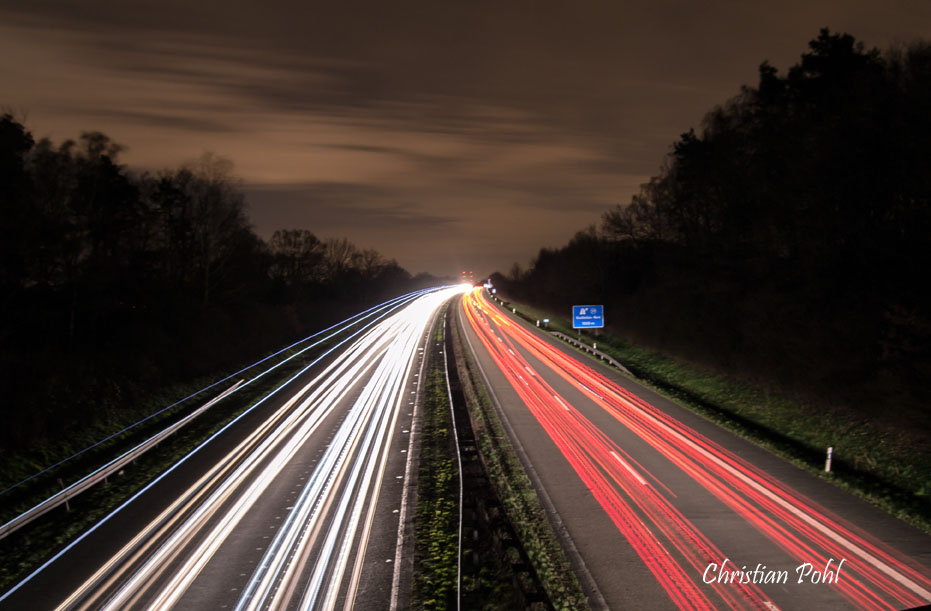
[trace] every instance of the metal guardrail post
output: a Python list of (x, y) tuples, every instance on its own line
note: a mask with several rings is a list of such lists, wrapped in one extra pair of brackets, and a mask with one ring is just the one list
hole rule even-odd
[(594, 348), (598, 344), (594, 344), (591, 348), (586, 344), (567, 335), (557, 331), (552, 331), (551, 334), (572, 344), (579, 348), (596, 356), (606, 361), (613, 366), (623, 371), (628, 374), (633, 375), (631, 371), (615, 359), (608, 355)]

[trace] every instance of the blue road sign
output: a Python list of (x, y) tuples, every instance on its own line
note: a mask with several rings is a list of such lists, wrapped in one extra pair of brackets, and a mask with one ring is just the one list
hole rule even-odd
[(580, 306), (573, 306), (573, 329), (586, 328), (603, 328), (604, 324), (603, 305), (582, 305)]

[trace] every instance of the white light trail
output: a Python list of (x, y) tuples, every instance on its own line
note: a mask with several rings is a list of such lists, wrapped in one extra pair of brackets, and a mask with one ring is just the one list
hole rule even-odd
[[(59, 607), (116, 609), (132, 607), (168, 608), (182, 603), (191, 586), (261, 498), (301, 450), (320, 430), (323, 423), (336, 416), (341, 422), (251, 577), (244, 585), (237, 607), (241, 611), (297, 606), (302, 609), (334, 608), (344, 588), (347, 567), (353, 566), (351, 583), (357, 583), (380, 484), (387, 464), (387, 453), (407, 390), (420, 341), (439, 308), (448, 298), (465, 291), (460, 286), (423, 294), (403, 308), (380, 321), (334, 357), (333, 361), (166, 509)], [(354, 392), (360, 393), (348, 409), (344, 407)]]

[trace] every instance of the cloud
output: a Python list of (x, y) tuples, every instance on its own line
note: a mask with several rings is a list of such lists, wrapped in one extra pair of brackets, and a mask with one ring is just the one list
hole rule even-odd
[(73, 111), (75, 114), (87, 116), (95, 120), (101, 118), (157, 128), (175, 130), (186, 133), (197, 132), (234, 132), (239, 131), (236, 125), (230, 123), (203, 117), (176, 115), (165, 113), (111, 109), (80, 108)]
[(387, 257), (396, 259), (409, 270), (448, 273), (450, 266), (459, 267), (458, 257), (468, 258), (465, 252), (474, 241), (462, 223), (462, 216), (438, 206), (431, 206), (428, 201), (417, 201), (418, 192), (387, 185), (319, 182), (287, 185), (248, 185), (245, 189), (246, 198), (258, 233), (267, 238), (277, 229), (299, 228), (312, 230), (320, 238), (347, 237), (360, 246), (377, 250)]
[(526, 261), (542, 246), (558, 246), (615, 204), (624, 203), (658, 169), (672, 142), (756, 76), (757, 65), (766, 58), (782, 70), (795, 61), (821, 26), (848, 31), (874, 46), (931, 32), (931, 10), (926, 2), (865, 0), (788, 1), (779, 7), (728, 0), (687, 3), (670, 0), (594, 0), (573, 6), (529, 0), (438, 3), (433, 0), (310, 2), (277, 0), (264, 3), (230, 0), (220, 5), (179, 0), (106, 1), (102, 0), (0, 0), (0, 75), (5, 97), (0, 104), (26, 109), (37, 132), (60, 140), (98, 129), (130, 147), (122, 160), (137, 168), (173, 167), (207, 149), (232, 159), (246, 184), (256, 227), (266, 233), (280, 227), (304, 226), (323, 235), (345, 235), (362, 246), (375, 247), (414, 270), (440, 271), (469, 258), (505, 268), (514, 260)]
[(330, 233), (335, 229), (346, 227), (387, 231), (403, 230), (407, 232), (430, 231), (457, 223), (457, 218), (450, 215), (437, 214), (424, 205), (405, 200), (406, 195), (391, 187), (362, 184), (321, 182), (315, 183), (270, 186), (254, 185), (245, 187), (245, 193), (253, 212), (260, 215), (263, 220), (262, 233), (268, 234), (275, 228), (289, 228), (284, 224), (290, 219), (301, 219), (311, 228), (320, 227), (322, 232)]

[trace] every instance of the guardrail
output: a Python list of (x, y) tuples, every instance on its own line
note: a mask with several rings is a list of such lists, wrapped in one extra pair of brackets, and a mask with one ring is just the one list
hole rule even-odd
[(612, 365), (628, 374), (633, 375), (632, 372), (615, 359), (589, 345), (561, 332), (552, 331), (551, 334), (574, 345), (579, 348), (588, 352), (606, 361)]
[(238, 382), (205, 404), (178, 421), (114, 460), (74, 483), (27, 511), (6, 523), (0, 527), (0, 539), (1, 539), (62, 504), (66, 503), (71, 499), (103, 480), (130, 462), (135, 460), (169, 436), (181, 428), (241, 385), (245, 380), (239, 380)]

